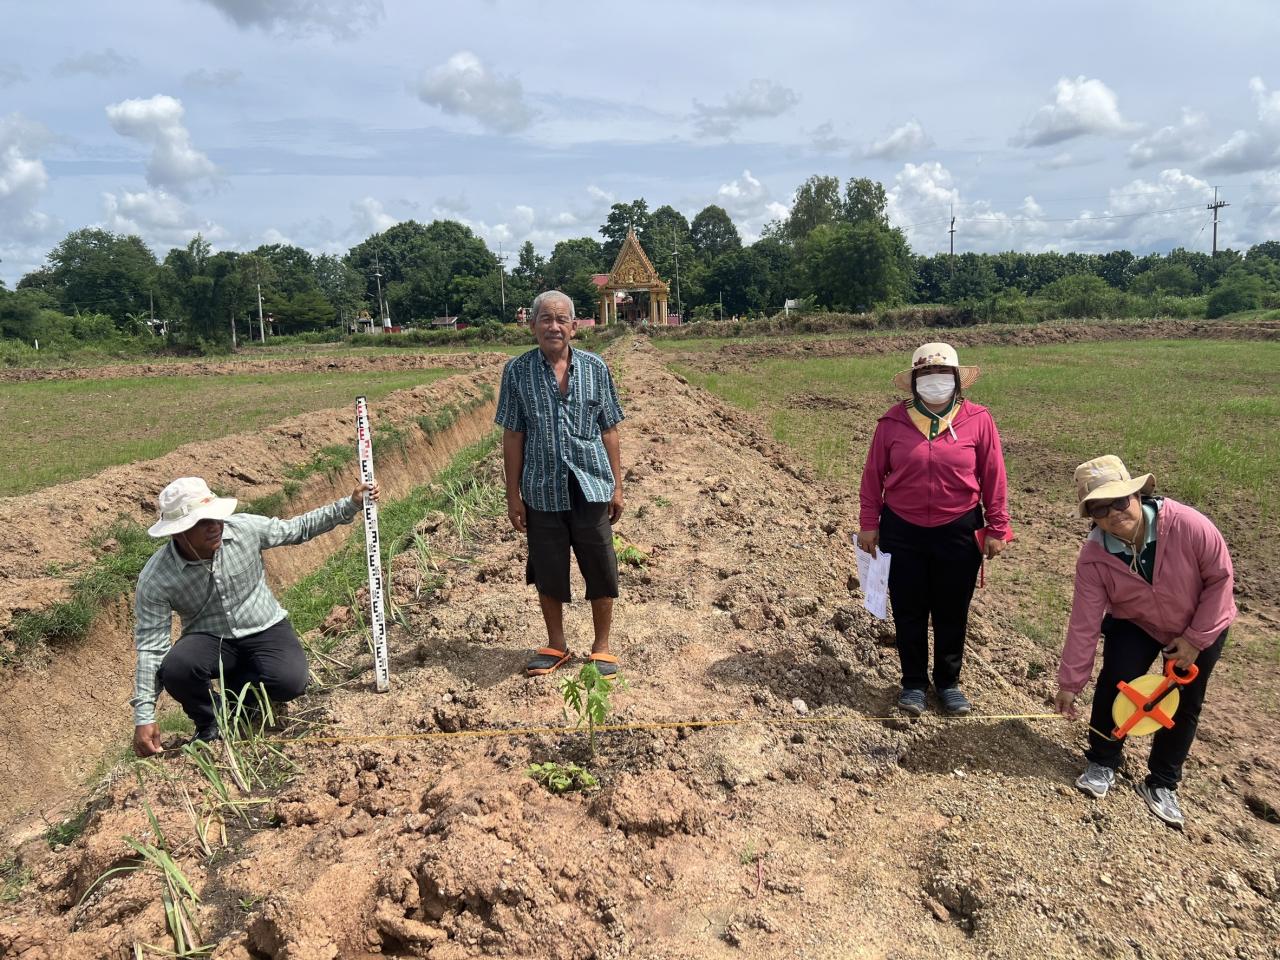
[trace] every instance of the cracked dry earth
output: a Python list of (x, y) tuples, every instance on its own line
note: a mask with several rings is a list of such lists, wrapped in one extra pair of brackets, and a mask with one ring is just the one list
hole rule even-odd
[[(262, 830), (231, 830), (229, 847), (207, 862), (186, 842), (177, 857), (203, 899), (198, 920), (216, 958), (298, 960), (374, 957), (704, 958), (847, 957), (1275, 957), (1280, 934), (1277, 827), (1250, 813), (1228, 779), (1209, 777), (1198, 747), (1189, 769), (1190, 829), (1176, 834), (1150, 817), (1129, 788), (1097, 804), (1071, 790), (1082, 729), (1058, 720), (872, 720), (892, 714), (898, 668), (890, 629), (861, 610), (849, 538), (857, 513), (848, 493), (823, 486), (747, 417), (678, 380), (644, 343), (623, 343), (609, 353), (624, 392), (628, 511), (617, 531), (650, 557), (645, 568), (624, 567), (613, 636), (630, 686), (616, 695), (619, 721), (741, 718), (742, 726), (605, 733), (591, 762), (582, 737), (548, 736), (295, 743), (286, 749), (302, 770), (261, 812)], [(523, 583), (524, 546), (501, 517), (476, 523), (461, 541), (447, 517), (431, 516), (421, 523), (435, 566), (406, 551), (392, 563), (391, 586), (405, 620), (392, 631), (392, 693), (369, 693), (368, 677), (309, 701), (334, 735), (471, 731), (562, 722), (554, 679), (524, 680), (519, 669), (543, 635), (533, 595)], [(157, 880), (147, 873), (113, 877), (79, 903), (94, 879), (127, 856), (121, 835), (144, 835), (146, 799), (170, 838), (191, 835), (175, 785), (195, 779), (169, 759), (174, 781), (119, 779), (98, 801), (85, 834), (66, 849), (34, 855), (33, 892), (0, 914), (0, 957), (128, 957), (133, 942), (167, 943)], [(989, 585), (974, 623), (964, 682), (982, 714), (1042, 713), (1049, 680), (1025, 681), (1025, 650), (1003, 632), (998, 586)], [(529, 762), (551, 760), (587, 762), (603, 781), (598, 792), (554, 797), (523, 775)], [(569, 611), (571, 650), (589, 648), (589, 613), (581, 602)]]

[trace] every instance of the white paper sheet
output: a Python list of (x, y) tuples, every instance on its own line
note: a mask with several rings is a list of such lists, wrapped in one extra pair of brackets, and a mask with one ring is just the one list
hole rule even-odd
[(874, 556), (858, 547), (855, 551), (857, 562), (859, 579), (864, 598), (864, 607), (875, 617), (882, 620), (888, 618), (888, 579), (891, 560), (891, 555), (879, 549)]

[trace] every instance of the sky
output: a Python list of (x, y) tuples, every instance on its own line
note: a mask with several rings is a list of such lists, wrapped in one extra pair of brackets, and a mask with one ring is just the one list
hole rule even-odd
[(133, 0), (129, 3), (0, 1), (0, 278), (11, 287), (70, 231), (89, 226), (142, 236), (159, 257), (199, 232), (219, 250), (285, 242), (336, 254), (401, 220), (459, 219), (508, 255), (527, 239), (546, 255), (559, 239), (597, 234), (611, 203), (644, 197), (651, 209), (668, 203), (690, 217), (709, 203), (725, 207), (748, 242), (786, 213), (796, 187), (812, 174), (871, 177), (886, 185), (890, 217), (920, 254), (946, 251), (953, 212), (956, 250), (1210, 250), (1214, 186), (1223, 198), (1218, 246), (1242, 248), (1280, 235), (1280, 21), (1271, 2), (1024, 2), (669, 0), (635, 3), (502, 0)]

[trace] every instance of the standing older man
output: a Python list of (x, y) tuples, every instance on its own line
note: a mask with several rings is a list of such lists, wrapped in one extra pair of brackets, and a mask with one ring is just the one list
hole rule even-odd
[(538, 347), (510, 361), (504, 371), (495, 422), (502, 427), (508, 516), (515, 530), (528, 535), (527, 583), (536, 585), (549, 643), (537, 651), (525, 667), (529, 676), (549, 674), (570, 659), (563, 627), (563, 604), (570, 602), (569, 555), (571, 547), (584, 579), (594, 624), (594, 642), (590, 656), (604, 677), (617, 673), (617, 659), (608, 649), (613, 603), (618, 594), (618, 574), (611, 527), (622, 516), (623, 501), (618, 424), (624, 419), (610, 371), (599, 355), (570, 347), (577, 326), (572, 299), (558, 290), (542, 292), (533, 302), (530, 324)]
[[(214, 742), (220, 735), (211, 698), (211, 680), (221, 675), (228, 691), (240, 691), (245, 684), (262, 683), (271, 699), (284, 702), (298, 697), (306, 687), (309, 672), (305, 653), (285, 611), (266, 584), (262, 550), (281, 545), (303, 543), (355, 518), (366, 490), (377, 500), (378, 485), (359, 484), (348, 497), (288, 520), (234, 513), (237, 500), (215, 496), (202, 478), (187, 477), (174, 480), (159, 493), (159, 519), (148, 531), (151, 536), (171, 538), (142, 568), (135, 594), (137, 664), (134, 697), (134, 752), (145, 757), (161, 751), (154, 706), (160, 684), (177, 701), (194, 724), (197, 739)], [(172, 613), (180, 615), (183, 633), (170, 647)]]

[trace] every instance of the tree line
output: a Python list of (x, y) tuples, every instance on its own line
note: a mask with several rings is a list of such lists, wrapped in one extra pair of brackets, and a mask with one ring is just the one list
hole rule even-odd
[(767, 225), (760, 240), (745, 245), (730, 215), (720, 206), (708, 205), (690, 220), (669, 204), (650, 210), (644, 198), (613, 204), (597, 235), (559, 241), (546, 258), (526, 241), (510, 270), (469, 227), (455, 221), (402, 222), (368, 238), (341, 255), (315, 255), (295, 245), (269, 244), (248, 252), (216, 251), (201, 236), (158, 259), (141, 239), (90, 227), (72, 232), (50, 252), (44, 265), (21, 278), (12, 292), (0, 285), (0, 338), (29, 342), (152, 336), (162, 329), (172, 341), (196, 349), (224, 349), (234, 339), (257, 337), (259, 300), (277, 335), (346, 330), (360, 310), (376, 318), (385, 310), (397, 324), (422, 325), (437, 315), (459, 316), (475, 325), (508, 322), (543, 289), (559, 288), (573, 297), (581, 314), (595, 313), (598, 294), (591, 277), (609, 270), (629, 230), (634, 229), (659, 274), (672, 285), (671, 304), (689, 319), (776, 314), (788, 299), (801, 300), (806, 309), (856, 312), (909, 303), (959, 305), (980, 319), (1034, 319), (1044, 316), (1100, 316), (1155, 313), (1208, 316), (1280, 303), (1280, 241), (1266, 241), (1243, 252), (1225, 249), (1215, 256), (1182, 249), (1140, 256), (1123, 249), (1103, 254), (1018, 252), (915, 255), (902, 231), (888, 224), (884, 186), (872, 179), (814, 175), (799, 187), (788, 216)]

